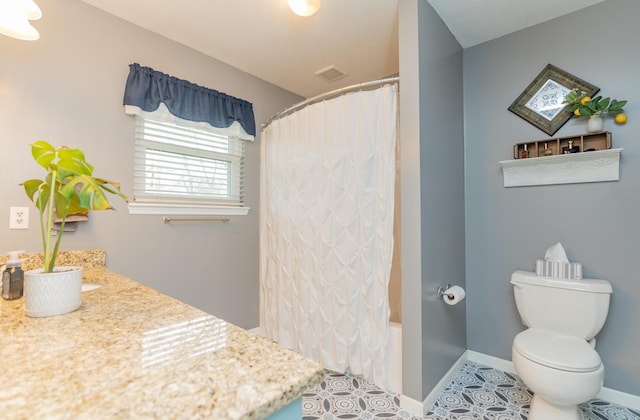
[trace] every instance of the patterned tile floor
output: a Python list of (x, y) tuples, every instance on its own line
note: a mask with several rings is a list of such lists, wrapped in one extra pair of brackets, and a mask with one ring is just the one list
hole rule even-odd
[[(468, 420), (472, 419), (489, 420), (526, 420), (532, 395), (518, 376), (471, 362), (467, 362), (448, 386), (424, 418), (435, 420)], [(420, 419), (399, 407), (399, 399), (397, 395), (388, 393), (360, 378), (327, 371), (323, 381), (315, 388), (303, 396), (303, 420), (366, 419)], [(640, 420), (640, 412), (600, 400), (594, 399), (580, 406), (586, 420)]]

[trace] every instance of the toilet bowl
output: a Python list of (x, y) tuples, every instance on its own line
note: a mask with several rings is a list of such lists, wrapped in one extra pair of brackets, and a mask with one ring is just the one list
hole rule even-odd
[(596, 349), (594, 339), (604, 325), (608, 312), (612, 287), (608, 281), (596, 279), (563, 279), (547, 277), (524, 271), (517, 271), (512, 274), (512, 282), (517, 309), (523, 324), (529, 328), (515, 336), (512, 348), (512, 358), (516, 372), (534, 394), (529, 413), (528, 420), (578, 420), (583, 418), (578, 405), (593, 398), (603, 386), (604, 368)]
[(523, 381), (534, 394), (530, 409), (528, 420), (579, 420), (584, 419), (577, 405), (592, 399), (597, 394), (603, 385), (604, 369), (598, 354), (585, 340), (578, 337), (534, 328), (529, 328), (515, 337), (512, 349), (512, 359), (516, 370)]

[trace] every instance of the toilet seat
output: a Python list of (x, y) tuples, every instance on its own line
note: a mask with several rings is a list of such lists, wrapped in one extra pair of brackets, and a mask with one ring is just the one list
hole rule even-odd
[(530, 328), (516, 336), (513, 342), (513, 349), (526, 358), (536, 363), (555, 369), (571, 372), (591, 372), (597, 370), (601, 365), (601, 360), (597, 352), (584, 340), (578, 337), (558, 333), (534, 328)]

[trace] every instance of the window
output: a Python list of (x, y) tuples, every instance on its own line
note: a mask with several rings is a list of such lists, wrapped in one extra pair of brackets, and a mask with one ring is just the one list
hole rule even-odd
[(175, 118), (171, 122), (157, 121), (151, 118), (135, 115), (134, 174), (134, 203), (150, 206), (157, 205), (197, 208), (218, 207), (224, 206), (243, 207), (243, 172), (245, 141), (237, 137), (224, 134), (207, 124), (196, 123)]
[(194, 215), (246, 215), (249, 210), (243, 203), (243, 186), (245, 142), (254, 140), (256, 130), (252, 104), (246, 101), (133, 63), (126, 83), (123, 102), (126, 114), (135, 117), (134, 163), (134, 200), (129, 205), (129, 213), (134, 214)]

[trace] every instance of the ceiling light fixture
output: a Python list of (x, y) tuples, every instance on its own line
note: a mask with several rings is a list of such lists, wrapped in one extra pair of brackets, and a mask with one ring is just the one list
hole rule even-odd
[(321, 0), (288, 0), (289, 7), (294, 13), (300, 16), (306, 17), (314, 15), (319, 9), (321, 4)]
[(40, 37), (38, 31), (30, 24), (29, 20), (36, 20), (41, 18), (42, 14), (40, 9), (33, 0), (2, 0), (0, 3), (0, 33), (17, 39), (26, 40), (36, 40)]

